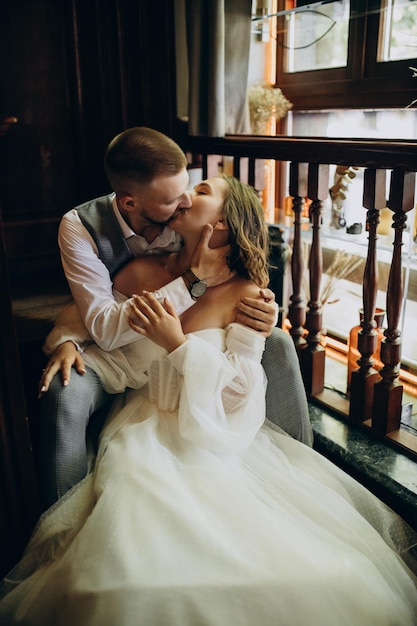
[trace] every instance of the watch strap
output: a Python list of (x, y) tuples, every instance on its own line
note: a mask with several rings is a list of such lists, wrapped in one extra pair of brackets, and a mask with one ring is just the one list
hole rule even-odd
[(200, 297), (205, 293), (207, 289), (207, 285), (193, 273), (191, 269), (187, 269), (182, 275), (187, 284), (188, 290), (192, 298), (195, 300)]
[(182, 275), (185, 279), (188, 284), (188, 288), (191, 289), (192, 285), (196, 283), (200, 282), (200, 279), (193, 273), (191, 269), (187, 269)]

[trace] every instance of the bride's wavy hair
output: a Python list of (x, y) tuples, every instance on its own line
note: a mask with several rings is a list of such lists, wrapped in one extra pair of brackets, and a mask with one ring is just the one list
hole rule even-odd
[(226, 181), (227, 187), (225, 201), (222, 212), (229, 228), (231, 249), (228, 261), (229, 267), (243, 277), (251, 280), (261, 288), (267, 287), (269, 280), (268, 268), (269, 240), (268, 231), (264, 217), (264, 210), (260, 200), (254, 188), (231, 176), (224, 175), (220, 176)]

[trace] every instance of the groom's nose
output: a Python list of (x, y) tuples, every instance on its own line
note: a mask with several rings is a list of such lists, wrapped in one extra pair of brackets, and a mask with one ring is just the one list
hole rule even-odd
[(179, 206), (181, 208), (190, 208), (192, 205), (192, 201), (190, 192), (187, 191), (186, 193), (185, 191), (180, 201)]

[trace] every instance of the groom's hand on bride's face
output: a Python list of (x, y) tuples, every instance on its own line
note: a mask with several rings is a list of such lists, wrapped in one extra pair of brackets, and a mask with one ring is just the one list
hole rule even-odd
[(269, 289), (261, 289), (259, 292), (259, 298), (254, 298), (244, 297), (237, 305), (237, 312), (236, 321), (241, 324), (255, 330), (266, 337), (270, 335), (274, 326), (276, 325), (278, 317), (278, 306), (275, 300), (275, 294)]
[(213, 232), (213, 226), (208, 224), (203, 228), (200, 240), (192, 256), (190, 263), (190, 268), (195, 275), (201, 280), (205, 282), (208, 287), (213, 287), (222, 284), (233, 276), (227, 263), (227, 256), (230, 252), (230, 244), (216, 248), (210, 248), (209, 245)]

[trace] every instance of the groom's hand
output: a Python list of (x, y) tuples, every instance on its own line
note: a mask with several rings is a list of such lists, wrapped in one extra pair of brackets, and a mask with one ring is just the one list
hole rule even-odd
[(213, 227), (208, 223), (203, 229), (199, 242), (192, 256), (190, 263), (190, 268), (193, 273), (209, 287), (212, 287), (223, 283), (230, 279), (233, 275), (227, 263), (227, 256), (230, 251), (230, 245), (226, 245), (218, 248), (210, 248), (209, 244), (213, 231)]
[(238, 313), (237, 311), (236, 321), (241, 324), (259, 332), (266, 337), (270, 335), (274, 326), (276, 325), (278, 317), (278, 306), (275, 300), (275, 294), (269, 289), (261, 289), (259, 292), (259, 298), (254, 298), (244, 297), (237, 305)]

